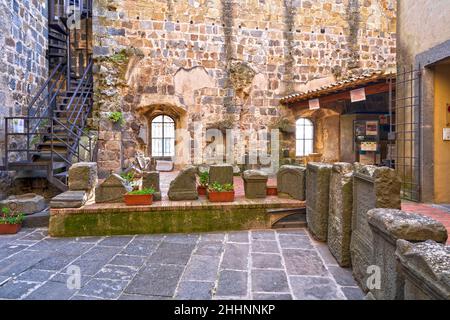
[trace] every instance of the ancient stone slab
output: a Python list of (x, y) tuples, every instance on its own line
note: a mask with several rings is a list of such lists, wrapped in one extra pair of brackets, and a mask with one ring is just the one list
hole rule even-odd
[(160, 175), (158, 171), (152, 171), (148, 172), (144, 172), (142, 178), (142, 187), (143, 189), (148, 188), (152, 188), (156, 191), (153, 195), (153, 200), (155, 201), (159, 201), (161, 200), (160, 179)]
[(219, 256), (214, 257), (210, 256), (193, 255), (190, 260), (184, 272), (182, 280), (184, 281), (188, 280), (203, 281), (208, 281), (215, 282), (217, 274), (220, 260)]
[(88, 199), (88, 193), (85, 191), (67, 191), (63, 193), (62, 193), (51, 199), (50, 203), (50, 207), (53, 208), (79, 208), (83, 206), (86, 202)]
[(96, 203), (119, 203), (123, 202), (123, 197), (126, 193), (131, 191), (132, 187), (128, 186), (126, 182), (122, 177), (118, 175), (113, 173), (102, 183), (96, 188), (95, 195), (95, 199)]
[(328, 164), (320, 163), (308, 163), (306, 177), (306, 195), (307, 215), (306, 213), (308, 227), (312, 234), (317, 240), (325, 242), (327, 240), (328, 226), (329, 196), (329, 187), (331, 170), (332, 166)]
[(244, 186), (246, 198), (253, 199), (261, 198), (265, 198), (267, 194), (266, 185), (267, 185), (268, 177), (267, 173), (260, 170), (248, 170), (243, 173)]
[(162, 172), (169, 172), (173, 170), (173, 161), (157, 160), (156, 163), (156, 170)]
[(117, 299), (120, 295), (125, 287), (126, 287), (129, 281), (117, 280), (97, 279), (93, 279), (87, 283), (77, 294), (88, 296), (96, 297), (106, 299)]
[(181, 171), (178, 175), (170, 184), (168, 193), (169, 199), (175, 201), (190, 200), (194, 200), (198, 199), (198, 195), (196, 183), (196, 167), (190, 166), (185, 169)]
[(215, 182), (222, 184), (233, 184), (233, 166), (231, 165), (225, 164), (221, 164), (219, 165), (211, 165), (209, 171), (209, 181), (210, 185)]
[(249, 244), (233, 243), (227, 243), (225, 249), (221, 266), (222, 269), (243, 270), (247, 270), (248, 262)]
[(398, 240), (397, 245), (396, 256), (400, 265), (401, 276), (404, 280), (404, 300), (450, 300), (450, 247), (439, 244), (431, 240), (415, 244), (409, 242), (404, 240)]
[(275, 254), (252, 253), (252, 267), (254, 268), (263, 269), (267, 268), (274, 269), (283, 269), (283, 267), (281, 259), (281, 255)]
[(80, 190), (89, 191), (94, 189), (96, 185), (98, 180), (97, 167), (97, 163), (93, 162), (81, 162), (72, 165), (69, 170), (68, 185), (69, 183), (69, 190), (74, 191), (82, 191)]
[(327, 242), (331, 252), (336, 259), (340, 266), (347, 267), (351, 264), (350, 248), (353, 202), (353, 165), (348, 163), (335, 163), (333, 166), (330, 179), (330, 192)]
[(16, 205), (15, 211), (27, 215), (29, 215), (43, 211), (47, 206), (44, 197), (33, 193), (27, 193), (29, 194), (17, 195), (13, 195), (7, 198), (6, 200), (0, 201), (0, 208), (5, 207), (10, 208), (12, 204)]
[(368, 222), (373, 234), (373, 258), (372, 263), (381, 268), (381, 288), (370, 290), (376, 300), (403, 300), (403, 281), (397, 272), (397, 265), (395, 257), (396, 243), (398, 239), (402, 239), (417, 242), (429, 240), (445, 243), (447, 239), (447, 230), (443, 224), (428, 217), (413, 213), (407, 213), (399, 210), (391, 209), (372, 209), (367, 214)]
[(277, 174), (277, 183), (278, 195), (282, 197), (286, 195), (298, 200), (303, 201), (306, 199), (305, 191), (306, 189), (305, 183), (306, 173), (306, 167), (287, 165), (282, 165)]
[(372, 209), (377, 208), (385, 208), (400, 209), (401, 205), (400, 195), (401, 183), (399, 178), (394, 170), (386, 167), (366, 166), (355, 166), (353, 185), (353, 203), (352, 226), (352, 231), (350, 247), (353, 275), (363, 290), (367, 291), (366, 279), (368, 278), (367, 267), (372, 265), (373, 249), (373, 237), (367, 219), (367, 212)]

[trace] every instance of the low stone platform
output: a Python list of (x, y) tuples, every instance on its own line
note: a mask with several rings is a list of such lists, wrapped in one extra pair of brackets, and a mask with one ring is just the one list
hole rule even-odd
[(234, 203), (212, 203), (205, 199), (190, 201), (173, 201), (165, 200), (157, 202), (150, 206), (127, 206), (121, 203), (87, 205), (77, 209), (51, 209), (50, 218), (49, 235), (56, 237), (118, 235), (162, 233), (178, 233), (223, 231), (257, 229), (269, 229), (271, 225), (270, 216), (266, 210), (274, 209), (305, 208), (305, 202), (291, 199), (281, 199), (277, 197), (268, 197), (264, 199), (247, 199), (243, 197), (237, 197)]

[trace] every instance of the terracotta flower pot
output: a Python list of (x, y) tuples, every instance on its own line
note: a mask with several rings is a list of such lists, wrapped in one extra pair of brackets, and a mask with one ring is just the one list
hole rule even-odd
[(124, 197), (125, 204), (129, 206), (142, 205), (152, 205), (153, 201), (153, 195), (150, 194), (146, 195), (137, 195), (126, 194)]
[(207, 193), (207, 188), (203, 186), (197, 186), (197, 189), (198, 195), (203, 196), (205, 196)]
[(277, 187), (269, 186), (267, 188), (267, 195), (270, 196), (277, 196), (278, 194)]
[(211, 202), (233, 202), (235, 194), (234, 191), (222, 192), (208, 191), (208, 197)]
[(0, 224), (0, 234), (14, 234), (18, 233), (21, 229), (22, 224)]

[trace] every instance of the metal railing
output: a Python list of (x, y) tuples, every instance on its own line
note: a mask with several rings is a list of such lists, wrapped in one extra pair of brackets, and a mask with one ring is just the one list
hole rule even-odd
[[(85, 132), (87, 119), (92, 109), (92, 98), (93, 84), (92, 67), (93, 63), (91, 59), (76, 88), (71, 94), (70, 100), (67, 105), (62, 104), (63, 109), (57, 109), (57, 99), (62, 97), (71, 88), (64, 78), (64, 65), (60, 64), (52, 71), (51, 76), (39, 90), (30, 103), (27, 116), (14, 116), (5, 118), (5, 158), (4, 162), (6, 171), (13, 164), (33, 164), (34, 156), (45, 153), (49, 154), (49, 158), (45, 161), (35, 165), (47, 164), (52, 174), (55, 162), (65, 163), (68, 167), (73, 163), (81, 161), (93, 161), (95, 157), (96, 142), (92, 136)], [(48, 150), (44, 152), (38, 147), (46, 142)], [(63, 153), (57, 147), (63, 147)], [(65, 113), (64, 117), (59, 115)]]

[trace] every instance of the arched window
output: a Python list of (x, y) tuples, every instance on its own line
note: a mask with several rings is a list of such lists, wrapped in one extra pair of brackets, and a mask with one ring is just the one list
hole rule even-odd
[(152, 157), (170, 157), (174, 156), (175, 152), (175, 123), (171, 117), (164, 115), (155, 117), (152, 121), (151, 127), (152, 149)]
[(305, 118), (301, 118), (296, 121), (296, 156), (306, 156), (313, 153), (314, 139), (314, 127), (312, 121)]

